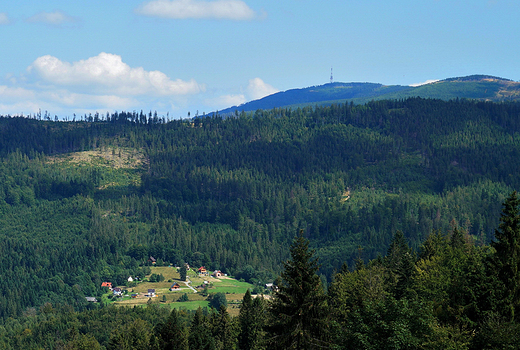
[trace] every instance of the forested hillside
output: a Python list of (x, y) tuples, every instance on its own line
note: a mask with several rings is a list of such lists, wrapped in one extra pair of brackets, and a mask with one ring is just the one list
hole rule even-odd
[(273, 281), (289, 254), (289, 245), (301, 228), (320, 258), (322, 279), (329, 282), (345, 261), (351, 267), (358, 258), (366, 261), (386, 252), (396, 231), (401, 231), (414, 250), (434, 231), (447, 232), (457, 223), (477, 246), (489, 243), (499, 222), (501, 205), (512, 190), (520, 188), (519, 168), (520, 150), (520, 103), (497, 103), (460, 100), (448, 101), (414, 98), (405, 100), (379, 101), (361, 105), (345, 104), (289, 110), (277, 109), (239, 114), (232, 118), (213, 117), (168, 121), (158, 115), (125, 112), (84, 117), (65, 122), (38, 116), (27, 118), (4, 116), (0, 118), (0, 317), (21, 316), (47, 303), (69, 305), (78, 311), (89, 307), (84, 296), (100, 296), (102, 280), (120, 283), (130, 275), (139, 276), (150, 255), (156, 257), (159, 264), (188, 262), (192, 265), (218, 269), (258, 284)]

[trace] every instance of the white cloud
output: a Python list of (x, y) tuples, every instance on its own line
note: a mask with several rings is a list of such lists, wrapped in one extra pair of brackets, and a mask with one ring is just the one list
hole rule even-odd
[(0, 25), (5, 25), (10, 24), (10, 21), (8, 15), (5, 13), (0, 13)]
[(186, 19), (190, 18), (199, 19), (220, 19), (243, 20), (249, 20), (255, 18), (256, 14), (247, 4), (240, 0), (220, 0), (212, 1), (190, 0), (155, 0), (144, 3), (136, 9), (136, 13), (147, 16), (176, 19)]
[(227, 94), (212, 98), (209, 98), (204, 101), (204, 105), (211, 106), (213, 110), (226, 108), (234, 106), (239, 106), (249, 101), (259, 99), (268, 95), (278, 92), (279, 91), (270, 85), (265, 83), (262, 79), (258, 78), (254, 78), (249, 80), (247, 87), (244, 90), (242, 87), (243, 92), (238, 94)]
[(272, 86), (266, 83), (260, 78), (255, 78), (250, 80), (247, 89), (248, 96), (253, 100), (259, 99), (277, 92), (279, 91)]
[(4, 77), (5, 84), (0, 84), (0, 115), (5, 114), (17, 115), (35, 113), (46, 110), (61, 117), (70, 116), (74, 113), (78, 114), (119, 110), (156, 110), (162, 108), (159, 112), (165, 114), (178, 104), (185, 105), (198, 98), (205, 90), (205, 86), (193, 80), (172, 79), (161, 71), (147, 71), (141, 67), (131, 67), (123, 61), (119, 55), (102, 53), (88, 59), (70, 63), (49, 55), (37, 58), (27, 69), (27, 73), (19, 76), (8, 75)]
[(436, 80), (428, 80), (424, 82), (420, 83), (410, 84), (411, 87), (417, 87), (422, 85), (426, 85), (432, 83), (436, 83), (434, 82), (440, 81), (438, 79)]
[(78, 21), (78, 19), (74, 17), (68, 15), (60, 11), (55, 11), (53, 12), (41, 12), (27, 19), (27, 22), (34, 23), (39, 23), (56, 26), (73, 23)]
[(146, 71), (141, 67), (133, 68), (123, 62), (121, 56), (107, 53), (100, 53), (98, 56), (72, 63), (62, 61), (55, 57), (48, 55), (37, 58), (28, 69), (29, 73), (34, 73), (46, 83), (64, 87), (77, 88), (83, 91), (107, 93), (127, 96), (146, 95), (173, 95), (194, 94), (204, 90), (204, 86), (198, 84), (195, 80), (185, 81), (180, 79), (172, 80), (165, 74), (159, 71)]
[(6, 98), (10, 100), (18, 100), (29, 99), (34, 97), (34, 92), (30, 90), (19, 87), (9, 87), (5, 85), (0, 85), (0, 98)]
[(237, 106), (247, 102), (246, 98), (243, 94), (240, 94), (236, 95), (225, 95), (220, 97), (219, 100), (219, 104), (224, 107)]
[(40, 90), (35, 88), (32, 90), (19, 87), (9, 87), (1, 84), (0, 89), (0, 114), (14, 114), (14, 115), (35, 113), (41, 110), (51, 110), (55, 113), (66, 110), (73, 110), (77, 111), (84, 110), (103, 110), (107, 109), (114, 110), (121, 110), (134, 107), (140, 102), (132, 98), (124, 97), (113, 95), (99, 95), (75, 93), (64, 89)]

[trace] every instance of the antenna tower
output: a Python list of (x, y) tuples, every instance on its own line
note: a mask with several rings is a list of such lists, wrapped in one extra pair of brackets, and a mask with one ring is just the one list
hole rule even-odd
[(330, 82), (332, 85), (333, 81), (333, 70), (331, 66), (331, 68)]

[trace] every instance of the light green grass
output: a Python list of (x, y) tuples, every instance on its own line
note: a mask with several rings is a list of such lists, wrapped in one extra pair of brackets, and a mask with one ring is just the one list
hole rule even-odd
[(201, 308), (208, 307), (209, 309), (209, 302), (204, 300), (200, 300), (201, 301), (176, 302), (167, 304), (169, 307), (179, 309), (194, 310), (198, 309), (200, 306)]

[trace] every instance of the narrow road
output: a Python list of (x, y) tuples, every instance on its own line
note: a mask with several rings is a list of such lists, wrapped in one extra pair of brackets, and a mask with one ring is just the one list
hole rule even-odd
[(188, 276), (187, 278), (188, 280), (184, 282), (187, 287), (191, 289), (194, 293), (197, 293), (197, 290), (190, 285), (191, 281)]

